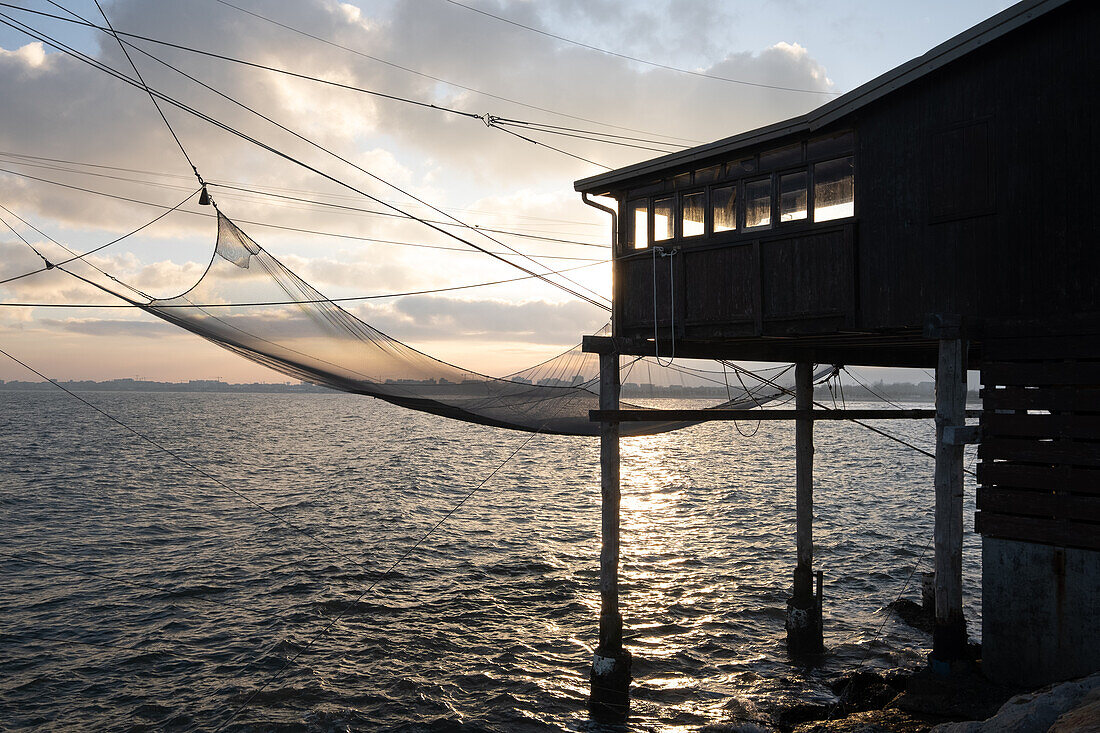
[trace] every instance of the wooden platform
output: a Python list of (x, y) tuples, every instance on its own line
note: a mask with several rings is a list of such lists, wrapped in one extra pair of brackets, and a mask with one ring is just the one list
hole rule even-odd
[(983, 405), (982, 438), (979, 455), (976, 528), (983, 536), (1100, 550), (1100, 338), (1051, 336), (1027, 339), (1004, 338), (987, 341), (988, 358), (981, 368)]

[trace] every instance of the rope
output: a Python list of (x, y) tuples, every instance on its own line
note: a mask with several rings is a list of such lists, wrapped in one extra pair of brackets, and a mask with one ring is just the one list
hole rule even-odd
[[(595, 300), (528, 268), (518, 263), (511, 261), (451, 232), (445, 230), (376, 197), (344, 181), (255, 138), (165, 94), (140, 85), (131, 78), (80, 52), (5, 15), (0, 13), (1, 22), (114, 77), (133, 86), (139, 86), (160, 99), (254, 145), (354, 192), (418, 221), (426, 226), (535, 277), (599, 308), (610, 311), (610, 306)], [(381, 183), (465, 226), (458, 219), (331, 151), (284, 127), (226, 95), (221, 96), (251, 111), (354, 167)], [(470, 229), (525, 258), (531, 259), (478, 229)]]
[[(10, 279), (14, 279), (52, 269), (56, 266), (50, 262), (42, 252), (41, 252), (4, 219), (0, 218), (0, 221), (31, 249), (37, 256), (43, 260), (44, 266), (38, 270), (21, 275)], [(4, 210), (11, 214), (6, 208)]]
[[(275, 224), (239, 218), (233, 220), (239, 223), (320, 236), (343, 238), (352, 240), (449, 251), (473, 253), (471, 249), (464, 247), (453, 247), (368, 237), (344, 233), (330, 232)], [(0, 172), (65, 188), (104, 197), (162, 209), (168, 208), (165, 205), (60, 182), (6, 169), (0, 167)], [(589, 244), (514, 232), (506, 232), (502, 230), (486, 230), (497, 231), (518, 237), (575, 244)], [(537, 255), (538, 258), (560, 260), (585, 260), (607, 262), (607, 260), (559, 255)], [(181, 210), (181, 213), (214, 218), (217, 215), (197, 211)], [(369, 212), (387, 216), (399, 216), (386, 212)], [(219, 185), (214, 183), (207, 183), (208, 187)], [(455, 225), (443, 224), (450, 227)]]
[[(657, 148), (635, 143), (646, 143), (669, 146), (682, 149), (687, 146), (668, 142), (566, 127), (516, 119), (505, 119), (491, 115), (481, 115), (406, 97), (399, 96), (255, 62), (134, 33), (125, 32), (103, 27), (83, 19), (74, 19), (43, 12), (27, 10), (39, 15), (111, 33), (116, 36), (123, 36), (203, 56), (368, 95), (461, 116), (482, 122), (493, 121), (492, 127), (497, 123), (524, 127), (542, 132), (615, 145), (664, 153), (675, 152), (666, 148)], [(129, 46), (144, 53), (141, 49), (132, 43), (126, 42)], [(61, 8), (78, 18), (74, 12)], [(0, 6), (13, 7), (4, 2)]]
[[(298, 159), (241, 131), (175, 99), (157, 91), (156, 96), (189, 113), (214, 125), (219, 128), (255, 145), (294, 164), (305, 168), (309, 171), (329, 180), (386, 207), (418, 221), (429, 228), (444, 234), (498, 260), (515, 267), (522, 272), (540, 277), (542, 281), (560, 288), (565, 292), (607, 311), (610, 307), (559, 283), (552, 281), (549, 277), (539, 274), (486, 249), (449, 231), (443, 229), (394, 205), (365, 192), (364, 191)], [(356, 164), (344, 157), (292, 130), (239, 101), (208, 85), (157, 57), (138, 49), (142, 53), (169, 68), (240, 107), (271, 123), (322, 151), (355, 168), (359, 171), (422, 205), (427, 207), (471, 230), (481, 234), (487, 239), (536, 264), (540, 264), (527, 255), (516, 250), (509, 245), (490, 236), (483, 231), (471, 227), (464, 222), (402, 188)], [(93, 66), (133, 86), (137, 86), (132, 79), (72, 48), (58, 42), (50, 37), (40, 33), (45, 38), (45, 42), (84, 62)], [(151, 96), (155, 93), (142, 82), (142, 86)], [(66, 11), (78, 18), (81, 18), (71, 11)], [(604, 296), (594, 293), (595, 297), (603, 298)], [(572, 283), (583, 289), (588, 289), (583, 286)], [(0, 12), (0, 18), (5, 16)]]
[[(927, 551), (932, 544), (934, 537), (934, 533), (926, 543), (912, 569), (903, 584), (901, 589), (892, 605), (896, 605), (905, 593), (916, 571), (920, 566)], [(872, 641), (872, 645), (881, 638), (884, 627), (890, 616), (887, 611), (883, 617)], [(869, 647), (853, 672), (858, 672), (871, 656), (871, 645)], [(826, 721), (832, 720), (841, 702), (839, 695), (837, 699), (830, 709)], [(851, 636), (839, 643), (846, 643), (855, 637)]]
[(431, 75), (379, 58), (315, 35), (236, 5), (225, 0), (215, 0), (221, 4), (253, 17), (322, 43), (397, 69), (440, 83), (502, 101), (549, 114), (631, 132), (670, 138), (696, 144), (702, 141), (676, 137), (603, 122), (534, 105), (511, 98), (491, 93)]
[[(919, 447), (901, 438), (882, 431), (882, 430), (857, 420), (852, 420), (852, 422), (918, 452), (928, 457), (935, 459), (935, 453)], [(878, 394), (861, 382), (860, 383), (863, 387), (881, 400), (896, 407), (901, 407), (898, 404)], [(976, 478), (976, 472), (970, 469), (963, 468), (963, 472), (968, 475)], [(843, 368), (845, 372), (854, 377), (853, 373), (849, 369)]]
[[(487, 239), (537, 265), (544, 266), (536, 260), (477, 228), (473, 227), (451, 214), (384, 179), (350, 160), (319, 144), (191, 75), (147, 52), (135, 47), (141, 53), (227, 100), (302, 140), (422, 205), (448, 218), (465, 228), (478, 233)], [(468, 241), (434, 226), (427, 220), (408, 213), (398, 207), (335, 179), (306, 164), (221, 123), (216, 123), (227, 130), (257, 144), (291, 161), (361, 194), (395, 211), (452, 237), (485, 253), (489, 252)], [(543, 279), (571, 294), (610, 311), (609, 306), (603, 306), (581, 294), (547, 279)], [(563, 278), (574, 286), (606, 300), (603, 296), (568, 278)], [(509, 264), (516, 264), (498, 257)], [(526, 270), (530, 275), (535, 272)]]
[[(611, 134), (596, 131), (529, 121), (508, 118), (494, 117), (497, 123), (537, 128), (544, 132), (566, 132), (577, 133), (579, 137), (590, 136), (585, 139), (609, 138), (608, 143), (612, 140), (620, 140), (670, 146), (683, 149), (688, 146), (670, 143), (665, 141)], [(659, 150), (656, 152), (673, 152), (666, 150)]]
[(510, 123), (502, 122), (500, 118), (492, 116), (493, 125), (501, 130), (505, 126), (510, 126), (532, 131), (572, 138), (585, 140), (635, 149), (650, 151), (665, 154), (677, 151), (666, 148), (659, 148), (618, 140), (600, 138), (601, 133), (580, 134), (559, 129), (545, 128), (536, 123)]
[(278, 521), (352, 564), (370, 573), (370, 568), (321, 539), (309, 531), (288, 520), (241, 492), (231, 487), (221, 480), (162, 444), (119, 419), (6, 351), (0, 348), (0, 353), (36, 375), (45, 381), (49, 382), (67, 394), (124, 429), (225, 490), (246, 501)]
[[(117, 238), (83, 253), (55, 263), (46, 262), (46, 266), (40, 269), (13, 276), (0, 281), (1, 285), (61, 266), (96, 253), (133, 235), (152, 225), (169, 214), (175, 211), (202, 189), (198, 189), (188, 194), (186, 198), (148, 222), (133, 230)], [(0, 220), (41, 257), (45, 258), (17, 232), (6, 221)], [(9, 214), (23, 221), (1, 203), (0, 208)], [(1, 305), (11, 305), (5, 303)]]
[(505, 127), (497, 125), (494, 118), (489, 115), (485, 115), (485, 122), (488, 127), (499, 130), (536, 145), (544, 147), (567, 156), (605, 169), (611, 171), (611, 167), (569, 152), (562, 149), (520, 134)]
[[(8, 213), (20, 222), (51, 242), (72, 255), (77, 256), (77, 253), (67, 247), (37, 227), (13, 212), (4, 208)], [(152, 300), (151, 296), (109, 274), (94, 264), (85, 260), (84, 264), (122, 287), (147, 299)], [(127, 297), (109, 290), (62, 267), (57, 267), (62, 271), (100, 289), (120, 297), (129, 302), (135, 302)], [(26, 240), (17, 233), (20, 239)]]
[[(225, 308), (275, 306), (350, 302), (441, 293), (517, 282), (532, 279), (532, 275), (487, 282), (407, 292), (345, 297), (295, 300), (233, 303), (156, 304), (156, 309), (195, 308), (213, 309)], [(0, 307), (92, 308), (111, 309), (142, 308), (140, 304), (44, 303), (2, 302)], [(605, 263), (598, 262), (569, 268), (560, 272), (567, 272), (597, 266)], [(42, 271), (38, 270), (11, 278), (12, 280)]]
[(261, 685), (215, 729), (215, 733), (222, 730), (247, 707), (266, 688), (285, 673), (288, 668), (336, 625), (346, 613), (357, 604), (380, 583), (390, 576), (392, 572), (452, 516), (535, 438), (541, 433), (544, 426), (533, 432), (454, 506), (396, 560), (390, 565), (388, 569), (342, 609), (330, 622), (323, 627), (295, 654), (291, 657), (272, 675)]
[[(160, 106), (152, 92), (144, 80), (140, 72), (118, 34), (114, 30), (99, 1), (94, 1), (110, 31), (110, 34), (114, 37), (123, 53), (167, 128), (193, 171), (201, 187), (205, 189), (205, 184), (198, 170)], [(80, 17), (52, 0), (48, 0), (52, 5), (76, 17)], [(211, 205), (217, 206), (211, 201)]]
[[(676, 339), (675, 328), (675, 307), (673, 262), (672, 258), (678, 253), (678, 249), (674, 248), (666, 254), (664, 247), (651, 247), (652, 257), (652, 264), (654, 339), (655, 358), (659, 366), (667, 368), (672, 366), (675, 356)], [(669, 258), (670, 315), (671, 325), (671, 345), (672, 353), (667, 363), (663, 363), (659, 353), (658, 320), (656, 281), (656, 259), (659, 254), (663, 258)]]
[(607, 55), (658, 68), (664, 69), (694, 76), (716, 80), (741, 85), (783, 91), (825, 95), (836, 95), (840, 92), (779, 86), (719, 76), (668, 65), (639, 58), (601, 48), (596, 46), (577, 41), (505, 18), (475, 7), (453, 0), (444, 0), (451, 4), (514, 26), (545, 36)]
[[(206, 181), (207, 185), (266, 197), (283, 199), (323, 207), (333, 208), (373, 215), (406, 218), (396, 213), (301, 197), (276, 192), (280, 190), (319, 195), (335, 195), (321, 192), (272, 187), (266, 188), (249, 188), (233, 182)], [(92, 172), (69, 167), (45, 165), (10, 159), (6, 164), (36, 168), (141, 184), (154, 187), (175, 190), (187, 190), (183, 186)], [(591, 242), (540, 235), (532, 232), (554, 233), (554, 229), (529, 229), (525, 231), (494, 228), (472, 223), (471, 228), (479, 230), (541, 241), (607, 249), (609, 245), (603, 242)], [(46, 161), (165, 177), (179, 177), (172, 174), (36, 156), (0, 151), (0, 156)], [(571, 224), (581, 226), (602, 226), (595, 223), (541, 217), (517, 216), (518, 219), (532, 219), (560, 224)], [(500, 212), (485, 211), (474, 211), (492, 216), (511, 216)], [(448, 226), (458, 226), (452, 222), (428, 220), (432, 223)], [(24, 176), (24, 174), (8, 170), (3, 170), (11, 175)], [(245, 197), (239, 197), (243, 200), (252, 200)]]

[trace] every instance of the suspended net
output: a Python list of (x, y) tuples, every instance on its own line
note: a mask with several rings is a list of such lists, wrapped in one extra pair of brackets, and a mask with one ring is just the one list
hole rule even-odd
[[(150, 313), (251, 360), (296, 379), (342, 391), (375, 397), (407, 408), (474, 423), (550, 434), (596, 435), (599, 424), (589, 421), (589, 411), (599, 407), (599, 355), (582, 352), (579, 346), (534, 367), (501, 377), (492, 377), (467, 370), (429, 356), (377, 330), (319, 292), (278, 261), (219, 211), (217, 245), (206, 272), (191, 289), (174, 298), (154, 299), (119, 282), (107, 285), (88, 281), (126, 299)], [(620, 357), (621, 379), (640, 374), (651, 384), (673, 384), (690, 380), (724, 386), (727, 399), (714, 408), (752, 408), (791, 393), (793, 370), (788, 366), (752, 372), (751, 378), (725, 369), (707, 371), (640, 357)], [(683, 422), (622, 423), (621, 435), (653, 434), (691, 425)], [(135, 295), (120, 294), (116, 285), (121, 285)], [(274, 307), (255, 307), (254, 303), (279, 303)], [(623, 408), (639, 408), (636, 404), (621, 402)]]

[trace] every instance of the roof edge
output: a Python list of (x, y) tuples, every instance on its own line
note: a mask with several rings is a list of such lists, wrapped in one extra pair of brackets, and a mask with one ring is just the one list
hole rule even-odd
[(594, 193), (596, 189), (602, 188), (674, 166), (693, 163), (699, 160), (800, 132), (809, 132), (825, 126), (1010, 32), (1020, 26), (1072, 1), (1068, 0), (1024, 0), (960, 33), (923, 54), (888, 71), (827, 103), (804, 114), (708, 143), (574, 181), (574, 191)]

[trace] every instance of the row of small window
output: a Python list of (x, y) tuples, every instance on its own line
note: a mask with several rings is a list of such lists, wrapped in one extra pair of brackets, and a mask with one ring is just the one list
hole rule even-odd
[[(705, 190), (682, 193), (678, 196), (672, 195), (628, 203), (628, 220), (633, 227), (627, 238), (635, 249), (647, 248), (651, 242), (665, 241), (679, 237), (688, 238), (739, 230), (760, 230), (770, 228), (775, 218), (780, 222), (807, 220), (812, 215), (814, 223), (854, 216), (854, 160), (851, 156), (813, 164), (809, 169), (711, 187)], [(739, 191), (744, 203), (740, 206)]]

